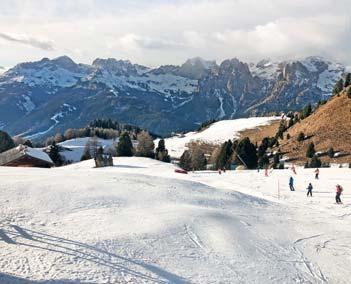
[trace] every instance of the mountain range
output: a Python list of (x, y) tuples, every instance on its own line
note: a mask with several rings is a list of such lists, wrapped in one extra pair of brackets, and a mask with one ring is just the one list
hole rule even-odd
[(320, 57), (309, 57), (304, 59), (279, 62), (264, 60), (257, 63), (245, 63), (236, 58), (225, 60), (219, 64), (199, 58), (190, 59), (180, 66), (167, 65), (152, 69), (126, 60), (106, 59), (95, 59), (91, 65), (76, 63), (66, 55), (53, 59), (44, 58), (40, 61), (21, 63), (0, 74), (0, 127), (13, 135), (21, 134), (33, 139), (46, 137), (71, 127), (83, 127), (96, 118), (111, 118), (122, 122), (139, 126), (161, 135), (167, 135), (174, 131), (182, 131), (194, 129), (202, 122), (212, 119), (223, 119), (262, 115), (274, 112), (301, 109), (306, 103), (315, 103), (330, 96), (335, 82), (345, 73), (345, 67), (341, 64), (332, 62)]

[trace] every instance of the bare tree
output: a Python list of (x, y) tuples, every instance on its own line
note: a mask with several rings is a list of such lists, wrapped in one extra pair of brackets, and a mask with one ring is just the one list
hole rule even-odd
[(148, 157), (153, 158), (154, 156), (154, 150), (155, 146), (153, 140), (153, 139), (149, 133), (145, 131), (142, 131), (137, 137), (138, 144), (137, 147), (137, 155), (143, 157)]

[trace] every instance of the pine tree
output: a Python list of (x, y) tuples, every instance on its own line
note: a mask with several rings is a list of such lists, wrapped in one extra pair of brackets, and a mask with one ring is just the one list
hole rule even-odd
[(292, 118), (290, 118), (288, 124), (288, 128), (292, 127), (294, 124), (294, 119)]
[(346, 88), (351, 85), (351, 73), (347, 73), (345, 78), (344, 87)]
[(343, 79), (340, 79), (336, 84), (334, 87), (333, 92), (334, 95), (338, 94), (343, 90), (344, 84)]
[(15, 147), (15, 144), (13, 140), (8, 133), (5, 132), (0, 130), (0, 153), (4, 152), (10, 149)]
[(230, 166), (231, 161), (233, 152), (233, 144), (231, 140), (228, 140), (222, 144), (220, 152), (218, 158), (216, 162), (216, 167), (217, 169), (221, 168), (227, 168), (227, 170)]
[(251, 143), (250, 139), (247, 137), (240, 141), (237, 147), (236, 152), (235, 154), (240, 162), (245, 164), (249, 169), (252, 169), (257, 167), (257, 161), (258, 163), (255, 145)]
[(308, 146), (306, 153), (306, 157), (310, 158), (314, 157), (315, 153), (315, 146), (313, 142), (311, 142)]
[(180, 158), (179, 162), (179, 166), (183, 169), (187, 171), (193, 170), (192, 169), (192, 160), (191, 155), (189, 150), (185, 150)]
[(129, 135), (127, 132), (123, 132), (119, 138), (119, 141), (116, 148), (117, 156), (126, 156), (128, 157), (133, 156), (133, 146)]
[(311, 160), (309, 164), (309, 168), (317, 168), (321, 167), (322, 164), (320, 159), (316, 156), (313, 156), (311, 159)]
[(155, 158), (158, 160), (169, 163), (170, 161), (170, 156), (168, 155), (168, 151), (165, 146), (165, 142), (164, 139), (160, 139), (158, 143), (158, 147), (156, 149), (155, 154)]
[(198, 147), (194, 149), (191, 154), (191, 165), (193, 170), (204, 170), (206, 169), (207, 161), (203, 151), (199, 148)]
[(312, 112), (312, 108), (311, 104), (307, 104), (303, 109), (302, 111), (301, 118), (302, 119), (307, 118)]
[(64, 160), (60, 154), (60, 149), (58, 145), (57, 145), (55, 141), (54, 140), (50, 146), (49, 145), (49, 150), (48, 154), (52, 161), (54, 162), (55, 166), (61, 166), (64, 162)]
[(154, 158), (155, 154), (154, 153), (154, 149), (155, 145), (154, 144), (153, 139), (148, 132), (144, 131), (142, 131), (137, 137), (138, 144), (137, 147), (136, 152), (138, 156), (145, 157)]

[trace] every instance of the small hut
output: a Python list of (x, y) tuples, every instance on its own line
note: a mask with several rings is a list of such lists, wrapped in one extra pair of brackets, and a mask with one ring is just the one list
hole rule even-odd
[(33, 148), (24, 145), (20, 145), (15, 148), (13, 148), (0, 154), (0, 166), (21, 167), (34, 167), (49, 168), (55, 165), (49, 156), (49, 155), (41, 150)]
[(114, 166), (113, 165), (113, 159), (111, 154), (109, 154), (98, 152), (95, 157), (94, 160), (95, 160), (95, 164), (97, 168), (102, 167)]

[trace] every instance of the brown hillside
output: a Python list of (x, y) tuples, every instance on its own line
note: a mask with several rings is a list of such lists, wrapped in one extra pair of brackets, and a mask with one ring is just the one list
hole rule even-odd
[[(284, 133), (284, 139), (279, 141), (281, 151), (298, 164), (303, 164), (307, 161), (306, 152), (308, 144), (314, 142), (316, 151), (326, 151), (332, 146), (336, 152), (341, 152), (340, 157), (331, 159), (326, 155), (321, 156), (322, 162), (343, 163), (351, 163), (351, 98), (347, 97), (346, 92), (342, 92), (339, 96), (334, 96), (325, 104), (321, 106), (311, 115), (293, 126)], [(255, 131), (241, 133), (241, 137), (248, 136), (251, 140), (256, 141), (265, 136), (272, 136), (273, 129), (278, 129), (278, 125), (276, 124), (267, 128), (259, 129)], [(297, 136), (302, 131), (308, 138), (302, 142), (297, 142)], [(290, 133), (290, 139), (286, 139), (287, 133)]]

